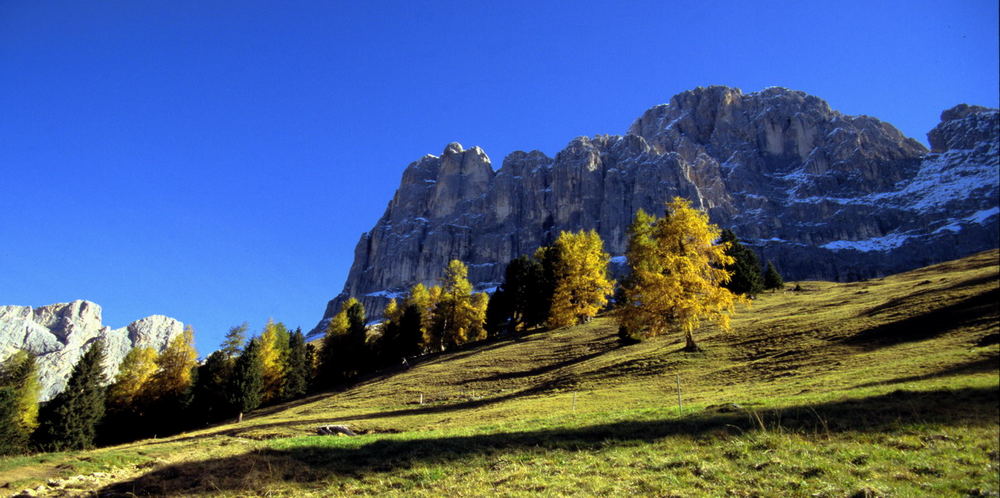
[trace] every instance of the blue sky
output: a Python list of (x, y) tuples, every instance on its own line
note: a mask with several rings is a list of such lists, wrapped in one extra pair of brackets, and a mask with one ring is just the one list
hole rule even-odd
[(406, 164), (427, 153), (439, 154), (449, 141), (483, 146), (497, 167), (510, 151), (538, 149), (552, 156), (575, 136), (623, 132), (644, 110), (696, 86), (723, 84), (754, 92), (770, 85), (799, 89), (826, 99), (835, 110), (880, 117), (922, 142), (943, 109), (962, 103), (998, 105), (997, 1), (783, 2), (379, 2), (131, 1), (0, 2), (0, 303), (37, 306), (81, 298), (103, 305), (105, 323), (117, 328), (149, 314), (164, 314), (194, 325), (201, 354), (214, 350), (229, 327), (247, 320), (257, 332), (269, 317), (309, 330), (320, 319), (327, 300), (341, 291), (358, 237), (380, 218)]

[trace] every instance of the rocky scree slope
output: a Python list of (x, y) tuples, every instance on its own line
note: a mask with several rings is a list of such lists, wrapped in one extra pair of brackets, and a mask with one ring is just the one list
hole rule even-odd
[(344, 290), (330, 302), (314, 333), (320, 333), (346, 297), (360, 298), (371, 316), (378, 317), (385, 302), (418, 282), (436, 284), (449, 260), (458, 258), (469, 265), (469, 278), (481, 291), (497, 285), (509, 260), (553, 241), (561, 230), (597, 229), (617, 264), (622, 265), (628, 227), (637, 208), (660, 214), (667, 199), (681, 195), (709, 213), (712, 222), (732, 229), (765, 259), (773, 260), (788, 279), (857, 280), (899, 272), (993, 248), (998, 245), (998, 139), (1000, 124), (997, 110), (963, 104), (942, 113), (942, 122), (928, 134), (931, 150), (874, 117), (841, 115), (820, 98), (780, 87), (744, 95), (739, 89), (717, 86), (686, 91), (643, 113), (623, 136), (576, 137), (553, 159), (538, 151), (510, 153), (496, 172), (483, 149), (450, 143), (440, 156), (427, 155), (405, 168), (399, 188), (373, 229), (361, 236)]
[(86, 350), (95, 342), (103, 338), (107, 352), (105, 371), (109, 383), (113, 379), (122, 360), (133, 347), (152, 347), (161, 353), (171, 340), (183, 332), (183, 324), (175, 319), (160, 315), (154, 315), (136, 321), (120, 329), (115, 329), (102, 325), (102, 308), (91, 301), (77, 300), (72, 302), (55, 304), (34, 308), (27, 306), (0, 306), (0, 360), (4, 360), (18, 350), (24, 350), (36, 356), (41, 386), (41, 401), (47, 401), (63, 390), (74, 366)]

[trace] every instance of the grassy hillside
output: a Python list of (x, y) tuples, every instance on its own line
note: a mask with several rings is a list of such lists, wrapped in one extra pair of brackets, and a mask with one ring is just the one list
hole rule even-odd
[[(730, 334), (706, 328), (699, 333), (704, 353), (684, 353), (681, 337), (667, 337), (623, 348), (617, 344), (614, 320), (605, 317), (578, 327), (529, 334), (439, 356), (365, 382), (353, 388), (255, 412), (243, 422), (101, 450), (0, 460), (0, 484), (8, 494), (29, 488), (38, 493), (71, 495), (93, 490), (111, 493), (218, 495), (323, 495), (355, 493), (423, 495), (623, 494), (772, 496), (997, 495), (1000, 466), (998, 390), (1000, 366), (998, 251), (878, 280), (848, 284), (801, 282), (802, 291), (766, 294), (738, 313)], [(313, 436), (316, 426), (333, 423), (349, 425), (361, 437)]]

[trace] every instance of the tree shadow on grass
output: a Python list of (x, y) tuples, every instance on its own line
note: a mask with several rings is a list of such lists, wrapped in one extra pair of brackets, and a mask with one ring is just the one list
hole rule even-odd
[(995, 328), (1000, 314), (1000, 289), (995, 288), (955, 303), (929, 312), (895, 321), (865, 330), (844, 340), (844, 343), (870, 350), (902, 343), (929, 339), (963, 327), (986, 325)]
[(949, 366), (939, 370), (925, 374), (900, 377), (891, 380), (871, 382), (856, 385), (851, 388), (864, 388), (882, 385), (888, 385), (919, 381), (961, 375), (989, 372), (997, 372), (1000, 368), (1000, 353), (993, 351), (976, 359), (963, 363)]
[(280, 482), (316, 483), (345, 478), (360, 478), (375, 474), (407, 469), (422, 463), (449, 463), (511, 451), (528, 450), (588, 451), (618, 445), (623, 446), (641, 444), (672, 436), (721, 438), (761, 429), (810, 434), (828, 434), (844, 432), (875, 432), (893, 430), (908, 424), (950, 424), (976, 426), (995, 426), (998, 416), (998, 387), (915, 392), (900, 391), (878, 396), (757, 412), (741, 411), (706, 411), (679, 419), (627, 421), (581, 427), (461, 436), (410, 438), (403, 436), (381, 436), (373, 441), (354, 440), (361, 444), (341, 444), (326, 437), (317, 437), (315, 444), (290, 445), (283, 449), (265, 449), (235, 456), (163, 466), (132, 480), (108, 486), (98, 492), (103, 496), (134, 494), (194, 494), (210, 492), (264, 493)]
[(566, 360), (552, 363), (521, 371), (505, 372), (487, 376), (469, 379), (461, 382), (462, 386), (479, 382), (493, 382), (497, 381), (519, 379), (538, 376), (563, 368), (578, 364), (597, 357), (615, 349), (613, 346), (608, 348), (588, 354), (571, 358)]
[(321, 417), (269, 423), (253, 424), (245, 422), (241, 425), (181, 438), (165, 439), (161, 441), (144, 441), (142, 445), (157, 445), (187, 442), (219, 436), (242, 437), (244, 433), (261, 431), (286, 427), (294, 427), (314, 425), (339, 424), (356, 421), (419, 415), (447, 413), (453, 411), (479, 408), (513, 399), (542, 394), (556, 390), (569, 388), (576, 384), (572, 377), (564, 376), (548, 380), (529, 388), (499, 396), (468, 399), (460, 402), (421, 405), (410, 408), (373, 412), (344, 416), (338, 416), (334, 413), (327, 417)]

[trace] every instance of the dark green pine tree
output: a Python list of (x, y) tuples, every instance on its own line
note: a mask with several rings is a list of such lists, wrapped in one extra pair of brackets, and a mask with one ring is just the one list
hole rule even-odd
[(332, 333), (328, 333), (323, 337), (322, 347), (318, 350), (319, 362), (316, 383), (317, 387), (325, 388), (330, 387), (344, 380), (344, 371), (346, 359), (345, 350), (345, 335)]
[(506, 282), (506, 290), (512, 293), (511, 306), (515, 323), (530, 328), (542, 325), (548, 317), (548, 306), (543, 303), (551, 302), (551, 294), (554, 290), (554, 283), (548, 282), (543, 264), (536, 259), (523, 256), (512, 261), (508, 268), (505, 276)]
[(104, 414), (105, 406), (106, 379), (104, 373), (105, 347), (103, 341), (99, 340), (94, 342), (74, 367), (65, 389), (46, 405), (40, 416), (41, 422), (38, 433), (41, 448), (58, 451), (62, 450), (91, 448), (94, 444), (97, 427)]
[(511, 308), (507, 293), (502, 286), (491, 295), (487, 306), (485, 322), (485, 327), (489, 336), (494, 337), (509, 330), (511, 321)]
[(305, 338), (300, 329), (296, 329), (291, 335), (289, 340), (288, 369), (286, 374), (283, 397), (286, 399), (295, 399), (305, 395), (307, 391), (310, 380), (311, 366), (307, 353)]
[(399, 322), (387, 319), (382, 324), (382, 333), (375, 351), (375, 355), (380, 366), (394, 366), (398, 365), (402, 356), (402, 347)]
[(0, 386), (0, 455), (11, 455), (23, 453), (26, 448), (28, 437), (19, 421), (20, 417), (18, 398), (18, 390), (13, 386)]
[(403, 357), (417, 356), (423, 352), (423, 336), (421, 328), (423, 317), (423, 312), (420, 306), (415, 304), (411, 304), (405, 307), (399, 323), (400, 352)]
[(771, 290), (782, 289), (784, 286), (784, 280), (771, 261), (768, 261), (766, 270), (763, 277), (764, 279), (764, 288), (767, 290)]
[(315, 389), (318, 385), (318, 376), (319, 374), (317, 366), (317, 349), (315, 345), (311, 343), (306, 343), (306, 364), (308, 367), (308, 375), (309, 383), (307, 387), (307, 390)]
[(235, 362), (227, 391), (227, 398), (234, 411), (239, 414), (238, 418), (241, 422), (244, 414), (258, 407), (261, 403), (264, 385), (263, 378), (263, 364), (260, 352), (261, 347), (259, 339), (255, 338), (249, 342)]
[(737, 294), (742, 294), (752, 298), (764, 290), (764, 281), (760, 271), (760, 262), (754, 251), (741, 244), (732, 230), (724, 229), (721, 238), (721, 242), (731, 244), (725, 253), (735, 259), (734, 263), (724, 268), (732, 273), (731, 280), (723, 286)]
[(249, 325), (245, 321), (242, 325), (231, 327), (220, 347), (220, 351), (227, 355), (229, 357), (235, 357), (243, 347), (246, 340), (245, 338)]
[(212, 353), (198, 369), (195, 383), (192, 390), (193, 394), (192, 410), (195, 419), (208, 422), (221, 420), (232, 415), (234, 410), (227, 395), (235, 365), (236, 359), (229, 356), (229, 352), (225, 350), (220, 350)]
[(360, 302), (355, 302), (348, 308), (346, 313), (349, 325), (347, 336), (347, 348), (349, 355), (345, 358), (347, 367), (346, 369), (348, 377), (354, 377), (366, 370), (370, 362), (370, 356), (367, 347), (367, 340), (366, 315), (364, 307)]
[(536, 277), (536, 298), (532, 300), (528, 311), (529, 323), (543, 324), (548, 319), (557, 282), (556, 275), (556, 268), (560, 265), (561, 254), (557, 246), (544, 246), (535, 252), (535, 259), (541, 266), (540, 275)]

